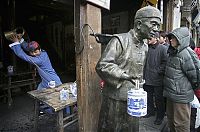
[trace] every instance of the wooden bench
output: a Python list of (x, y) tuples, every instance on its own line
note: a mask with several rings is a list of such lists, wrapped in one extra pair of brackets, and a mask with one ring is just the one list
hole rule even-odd
[(11, 106), (13, 101), (12, 98), (12, 90), (18, 88), (25, 86), (29, 86), (30, 90), (34, 90), (36, 86), (36, 72), (34, 71), (30, 71), (32, 72), (22, 72), (14, 73), (9, 75), (9, 74), (4, 75), (2, 79), (4, 80), (2, 84), (0, 84), (0, 90), (4, 92), (5, 93), (0, 96), (1, 97), (7, 97), (8, 104), (9, 108)]

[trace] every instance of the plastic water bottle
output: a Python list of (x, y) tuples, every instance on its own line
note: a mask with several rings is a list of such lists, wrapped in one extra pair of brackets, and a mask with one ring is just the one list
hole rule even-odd
[(73, 96), (73, 97), (77, 98), (77, 85), (75, 81), (74, 83), (70, 84), (70, 89)]

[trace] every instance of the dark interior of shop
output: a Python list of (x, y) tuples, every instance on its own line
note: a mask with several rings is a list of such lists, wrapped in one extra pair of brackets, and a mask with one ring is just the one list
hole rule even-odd
[[(63, 82), (75, 81), (76, 79), (75, 45), (74, 40), (74, 0), (44, 0), (40, 1), (36, 0), (5, 0), (0, 2), (0, 46), (1, 78), (1, 82), (6, 83), (2, 76), (7, 74), (7, 68), (9, 65), (14, 66), (14, 72), (26, 72), (33, 71), (34, 67), (22, 60), (17, 57), (11, 50), (8, 45), (13, 42), (7, 40), (5, 37), (4, 32), (13, 30), (19, 27), (23, 27), (25, 31), (23, 38), (28, 42), (32, 41), (36, 41), (40, 44), (41, 48), (47, 51), (53, 67)], [(128, 0), (120, 1), (110, 0), (110, 10), (105, 9), (101, 7), (102, 14), (102, 18), (106, 15), (115, 14), (119, 12), (127, 11), (129, 12), (128, 17), (132, 18), (136, 10), (140, 8), (142, 1), (138, 0)], [(130, 24), (131, 18), (128, 22), (127, 32), (132, 25)], [(116, 33), (121, 33), (117, 30), (112, 30)], [(102, 33), (111, 33), (109, 32), (104, 32), (102, 27)], [(119, 24), (118, 27), (113, 28), (121, 28)]]
[[(56, 71), (61, 74), (66, 74), (73, 77), (70, 79), (65, 81), (75, 81), (76, 69), (75, 61), (75, 57), (74, 30), (73, 31), (74, 23), (74, 0), (44, 0), (40, 1), (36, 0), (5, 0), (0, 3), (1, 9), (0, 31), (1, 35), (1, 54), (0, 59), (3, 64), (3, 71), (7, 71), (7, 66), (11, 65), (15, 65), (15, 70), (20, 71), (24, 71), (24, 69), (30, 69), (28, 64), (15, 56), (9, 48), (8, 46), (11, 42), (5, 39), (4, 34), (5, 31), (10, 31), (18, 27), (24, 27), (25, 31), (24, 39), (28, 41), (37, 41), (41, 45), (42, 49), (46, 50), (49, 56), (53, 66)], [(102, 7), (102, 16), (126, 10), (134, 10), (139, 8), (142, 2), (143, 1), (137, 0), (138, 1), (133, 0), (117, 1), (111, 0), (110, 6), (110, 10), (104, 9)], [(13, 56), (14, 58), (15, 61), (13, 61)]]
[[(30, 41), (37, 41), (40, 45), (42, 49), (46, 50), (48, 54), (52, 64), (54, 68), (58, 74), (66, 74), (70, 76), (70, 78), (63, 81), (75, 81), (75, 57), (74, 48), (73, 25), (74, 21), (73, 6), (73, 0), (44, 0), (40, 1), (36, 0), (6, 0), (1, 2), (1, 18), (0, 25), (1, 33), (1, 60), (3, 63), (3, 71), (7, 72), (6, 71), (8, 65), (14, 65), (16, 71), (21, 71), (30, 70), (30, 65), (15, 56), (9, 48), (8, 46), (11, 42), (5, 39), (4, 34), (5, 31), (10, 31), (16, 29), (14, 28), (23, 27), (25, 30), (24, 39), (29, 42)], [(15, 59), (13, 60), (13, 55)]]
[[(19, 27), (23, 27), (25, 31), (24, 38), (27, 41), (37, 41), (40, 45), (42, 49), (46, 50), (48, 54), (52, 64), (57, 73), (61, 76), (61, 75), (68, 76), (62, 81), (66, 82), (71, 81), (76, 81), (75, 47), (74, 38), (74, 0), (44, 0), (40, 1), (36, 0), (5, 0), (0, 2), (0, 11), (1, 15), (0, 20), (0, 42), (1, 40), (0, 48), (0, 52), (1, 72), (6, 75), (7, 71), (7, 67), (10, 65), (13, 65), (15, 71), (19, 72), (23, 71), (24, 72), (32, 70), (32, 66), (26, 62), (18, 58), (14, 54), (8, 46), (11, 42), (6, 39), (3, 32), (13, 30)], [(138, 0), (128, 0), (120, 1), (110, 0), (110, 10), (102, 8), (102, 16), (125, 11), (129, 11), (129, 18), (133, 15), (136, 10), (140, 8), (142, 1)], [(127, 31), (132, 25), (129, 19)], [(115, 33), (120, 33), (117, 29)]]

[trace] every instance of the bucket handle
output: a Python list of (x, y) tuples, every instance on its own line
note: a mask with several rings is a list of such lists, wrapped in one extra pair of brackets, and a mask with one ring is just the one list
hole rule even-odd
[(136, 88), (136, 90), (139, 90), (140, 88), (141, 83), (143, 85), (145, 82), (145, 80), (142, 80), (144, 81), (140, 83), (139, 79), (131, 79), (130, 81)]

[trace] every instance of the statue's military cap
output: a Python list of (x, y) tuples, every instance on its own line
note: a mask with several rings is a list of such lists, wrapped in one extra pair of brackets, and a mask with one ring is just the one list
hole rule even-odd
[(160, 11), (156, 8), (152, 6), (147, 6), (145, 7), (144, 7), (140, 9), (136, 12), (135, 19), (148, 18), (156, 18), (154, 17), (159, 18), (161, 19), (161, 15)]

